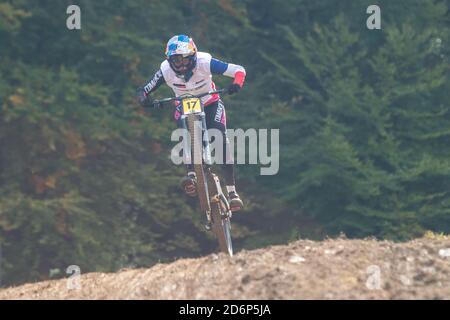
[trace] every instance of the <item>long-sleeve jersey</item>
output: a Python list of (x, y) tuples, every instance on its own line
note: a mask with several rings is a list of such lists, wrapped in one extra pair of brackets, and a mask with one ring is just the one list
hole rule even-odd
[[(185, 76), (175, 74), (167, 60), (162, 62), (160, 68), (154, 75), (148, 83), (138, 89), (147, 96), (156, 90), (160, 86), (165, 83), (173, 90), (177, 97), (186, 93), (196, 95), (201, 94), (216, 89), (215, 85), (212, 79), (212, 74), (219, 74), (234, 78), (234, 82), (242, 87), (244, 83), (246, 74), (245, 69), (241, 66), (234, 64), (228, 63), (215, 59), (208, 53), (202, 52), (198, 52), (196, 65), (192, 72), (192, 74), (187, 80)], [(220, 99), (217, 93), (212, 95), (208, 95), (202, 98), (202, 103), (206, 106)]]

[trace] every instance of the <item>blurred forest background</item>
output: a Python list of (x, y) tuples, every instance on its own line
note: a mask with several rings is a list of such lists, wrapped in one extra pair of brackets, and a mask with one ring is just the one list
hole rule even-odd
[[(133, 0), (60, 1), (1, 0), (0, 7), (0, 244), (2, 253), (1, 274), (3, 286), (63, 276), (68, 265), (80, 265), (81, 273), (147, 266), (180, 258), (205, 255), (216, 250), (216, 240), (202, 228), (203, 217), (196, 209), (196, 201), (183, 196), (178, 183), (185, 169), (175, 167), (170, 160), (170, 134), (175, 127), (171, 110), (144, 111), (135, 103), (134, 90), (154, 74), (164, 57), (165, 43), (174, 34), (191, 34), (199, 49), (223, 60), (243, 65), (247, 71), (247, 82), (240, 94), (224, 98), (230, 128), (280, 128), (280, 173), (274, 176), (259, 176), (260, 166), (237, 166), (237, 185), (247, 207), (245, 213), (234, 215), (233, 228), (236, 250), (249, 249), (292, 241), (300, 238), (321, 239), (343, 233), (350, 238), (371, 236), (401, 241), (421, 236), (426, 231), (449, 233), (450, 229), (450, 1), (429, 0), (375, 1), (381, 8), (382, 30), (368, 30), (366, 10), (373, 0), (167, 0), (163, 1)], [(72, 4), (80, 5), (82, 30), (68, 30), (66, 8)], [(231, 78), (216, 77), (219, 88), (229, 85)], [(170, 96), (171, 92), (166, 86), (157, 92), (156, 97)]]

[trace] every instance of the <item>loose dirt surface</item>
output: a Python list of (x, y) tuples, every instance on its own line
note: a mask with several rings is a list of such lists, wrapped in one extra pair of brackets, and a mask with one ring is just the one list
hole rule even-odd
[(270, 247), (249, 251), (241, 251), (231, 258), (223, 254), (215, 254), (195, 259), (182, 259), (169, 264), (158, 264), (148, 269), (122, 270), (116, 273), (92, 273), (82, 275), (80, 279), (80, 289), (68, 289), (68, 280), (64, 279), (24, 285), (0, 290), (0, 299), (251, 299), (450, 299), (450, 238), (443, 237), (434, 239), (424, 238), (404, 243), (395, 243), (386, 241), (333, 239), (318, 242), (305, 240), (296, 241), (288, 245)]

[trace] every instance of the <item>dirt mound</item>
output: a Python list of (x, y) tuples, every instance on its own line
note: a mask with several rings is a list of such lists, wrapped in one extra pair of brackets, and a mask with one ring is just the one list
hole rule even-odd
[(117, 273), (92, 273), (81, 275), (79, 289), (68, 289), (66, 279), (31, 284), (0, 290), (0, 299), (450, 299), (450, 238), (440, 238), (424, 238), (405, 243), (395, 243), (386, 241), (337, 239), (318, 242), (302, 240), (283, 246), (276, 246), (250, 251), (240, 251), (232, 259), (223, 254), (215, 254), (196, 259), (184, 259), (168, 264), (159, 264), (147, 269), (123, 270)]

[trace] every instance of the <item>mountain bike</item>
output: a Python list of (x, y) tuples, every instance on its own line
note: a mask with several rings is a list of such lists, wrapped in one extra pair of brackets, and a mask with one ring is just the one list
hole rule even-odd
[(189, 159), (193, 165), (197, 180), (197, 194), (201, 211), (206, 215), (207, 223), (207, 230), (212, 229), (219, 242), (219, 246), (221, 251), (232, 256), (233, 252), (231, 233), (231, 222), (232, 212), (228, 201), (222, 189), (219, 177), (212, 169), (209, 138), (207, 130), (204, 109), (203, 105), (200, 98), (209, 95), (219, 93), (227, 93), (226, 88), (197, 95), (186, 94), (182, 96), (163, 99), (154, 101), (153, 104), (163, 106), (168, 103), (173, 102), (178, 102), (182, 105), (181, 109), (182, 111), (181, 118), (186, 134), (183, 140), (184, 142), (185, 159)]

